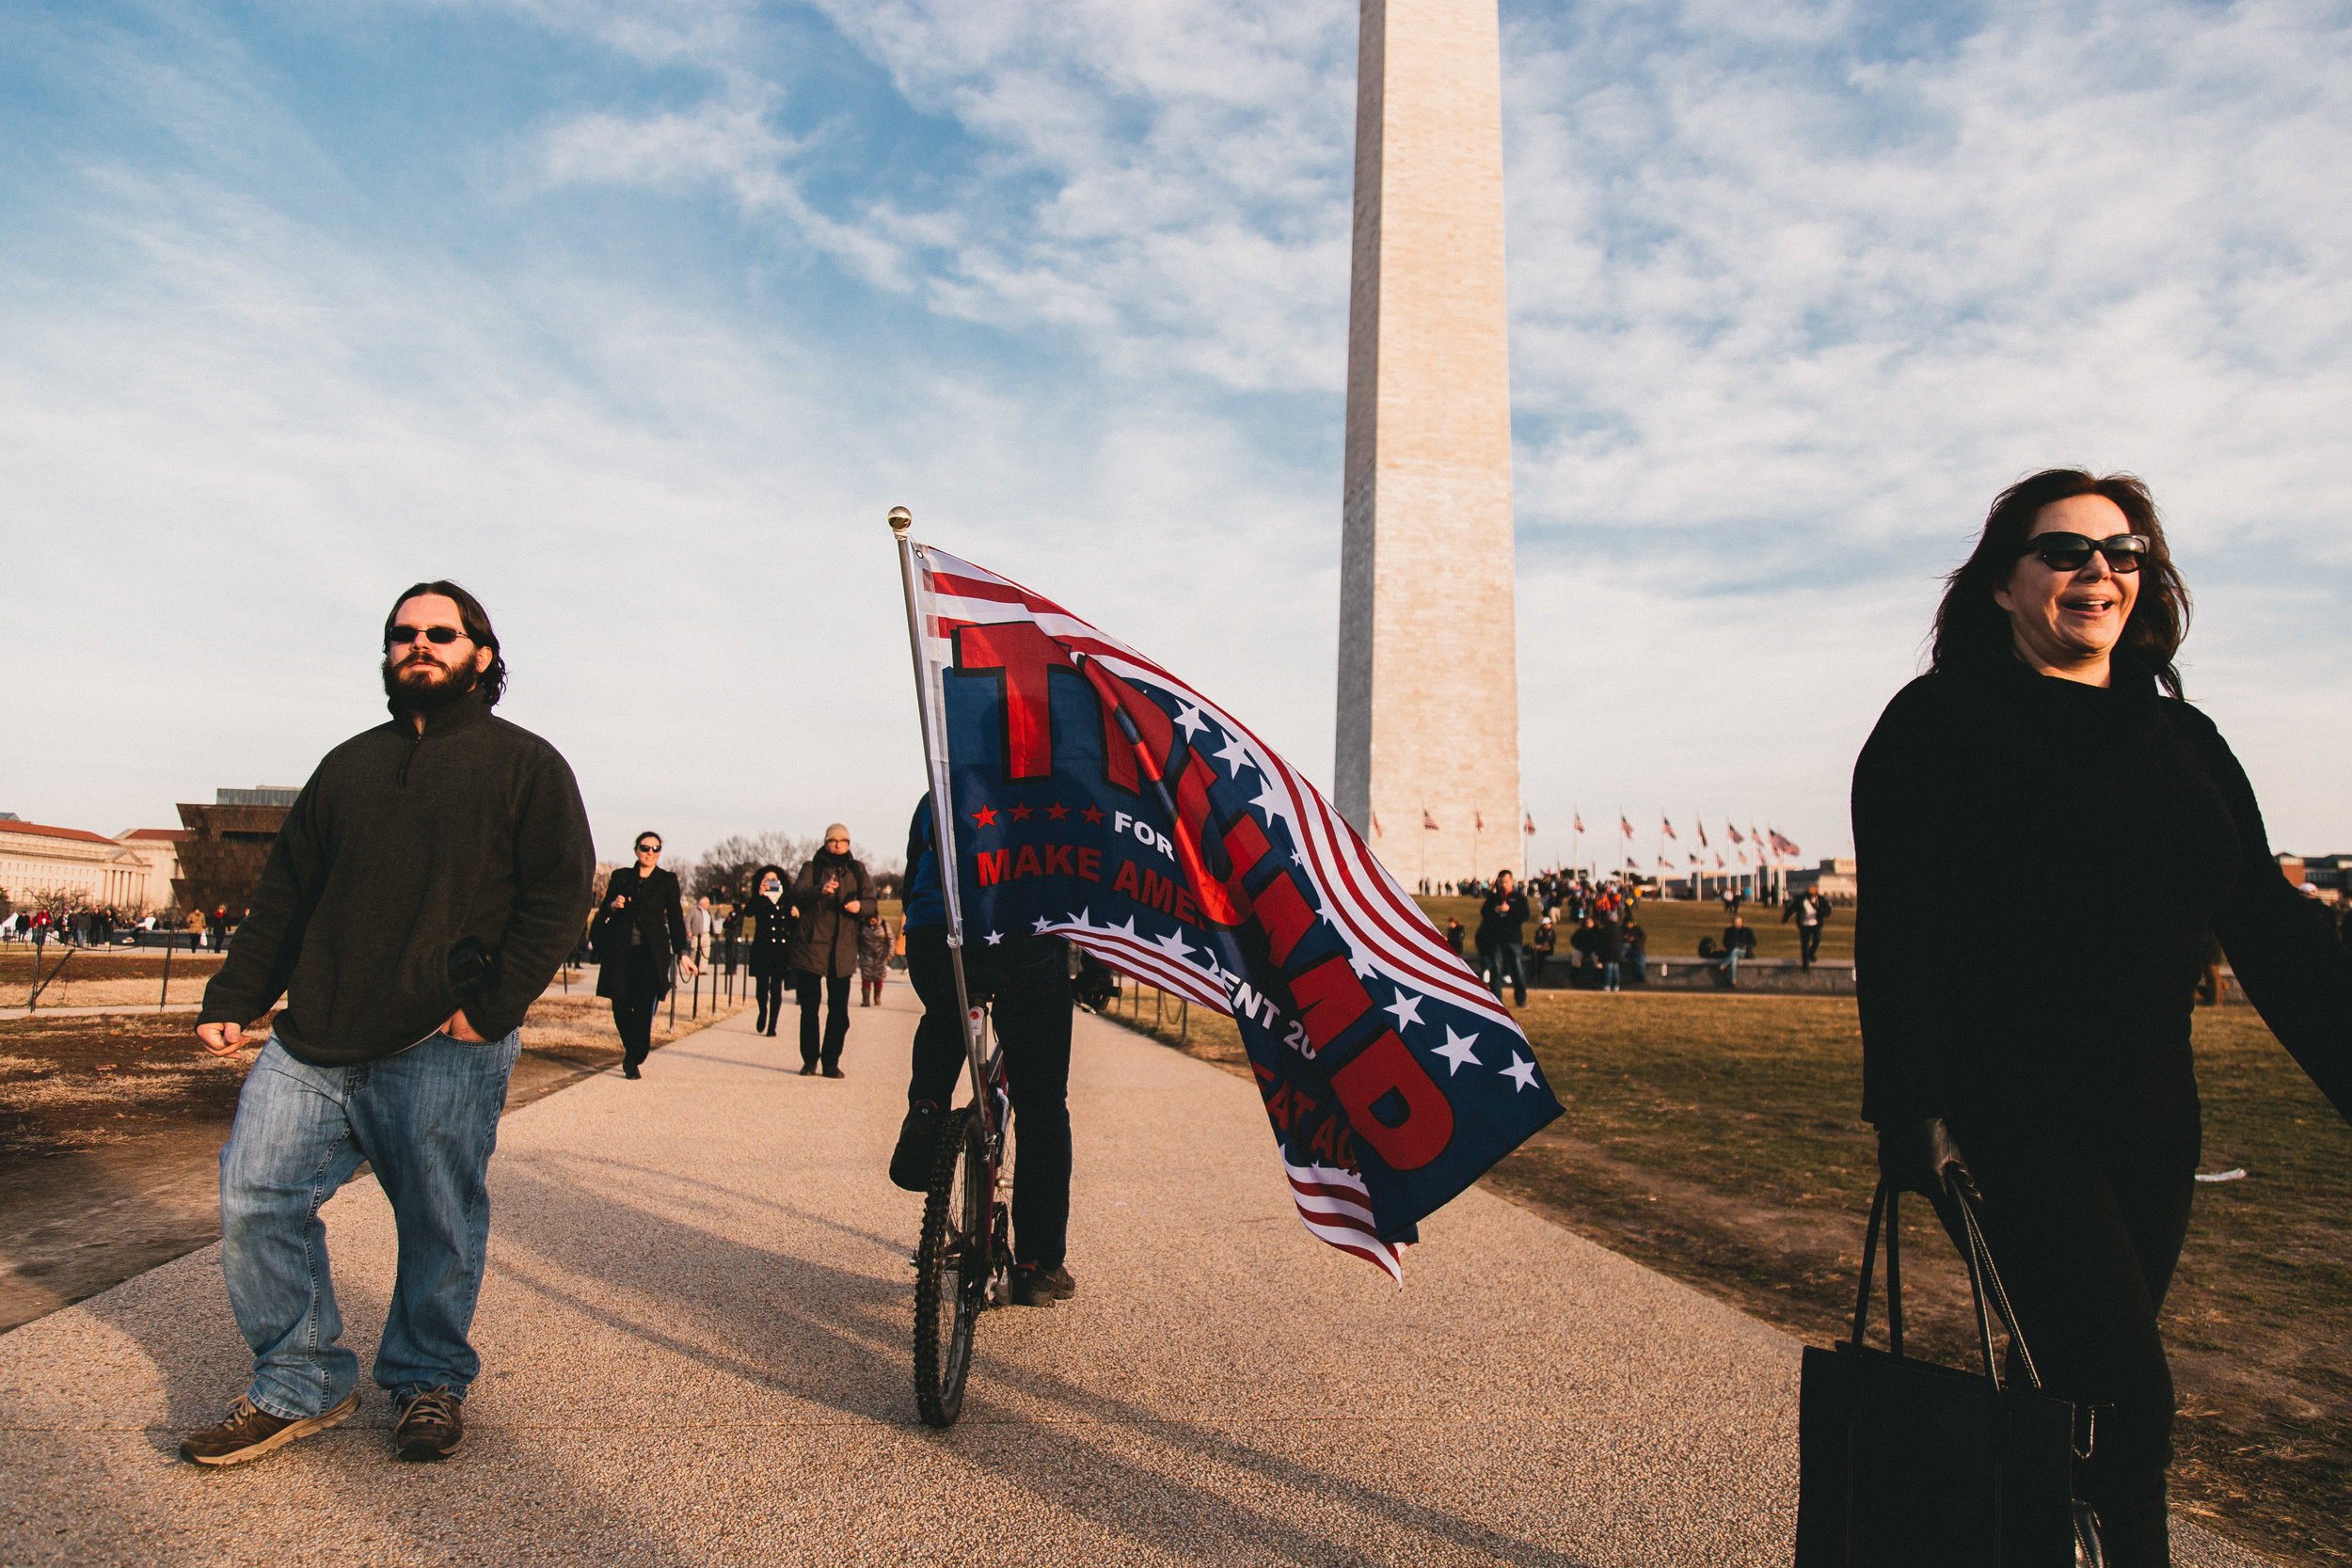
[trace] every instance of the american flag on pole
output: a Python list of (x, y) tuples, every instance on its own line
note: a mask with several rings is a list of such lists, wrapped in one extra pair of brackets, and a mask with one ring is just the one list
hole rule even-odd
[(1678, 836), (1674, 829), (1670, 819), (1661, 816), (1661, 826), (1663, 834), (1666, 838), (1678, 840)]
[(1416, 1225), (1561, 1112), (1518, 1026), (1321, 795), (1244, 725), (1163, 667), (1020, 584), (927, 546), (913, 546), (925, 720), (953, 808), (952, 855), (969, 943), (991, 943), (1014, 931), (1060, 934), (1117, 968), (1237, 1021), (1298, 1213), (1311, 1233), (1402, 1278), (1400, 1248), (1417, 1238)]

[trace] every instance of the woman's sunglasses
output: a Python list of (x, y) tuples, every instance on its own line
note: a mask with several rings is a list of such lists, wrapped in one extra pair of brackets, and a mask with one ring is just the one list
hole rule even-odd
[(2053, 531), (2040, 534), (2027, 541), (2018, 553), (2036, 555), (2054, 571), (2071, 573), (2084, 569), (2094, 552), (2104, 556), (2110, 570), (2122, 576), (2139, 571), (2141, 558), (2150, 550), (2148, 538), (2135, 533), (2119, 534), (2098, 541), (2077, 533)]
[(635, 847), (635, 852), (641, 854), (659, 854), (661, 849), (661, 846), (658, 844), (640, 844)]
[(421, 637), (436, 645), (447, 645), (466, 636), (461, 630), (444, 626), (437, 626), (422, 628), (396, 625), (390, 627), (387, 635), (387, 645), (391, 646), (404, 646), (411, 643)]

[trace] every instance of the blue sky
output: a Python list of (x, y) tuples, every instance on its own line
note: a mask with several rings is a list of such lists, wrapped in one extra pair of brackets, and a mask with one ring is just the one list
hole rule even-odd
[[(573, 758), (607, 854), (650, 825), (688, 853), (723, 833), (847, 821), (887, 856), (920, 783), (886, 507), (914, 506), (922, 533), (1056, 596), (1187, 673), (1320, 780), (1329, 776), (1356, 8), (1338, 3), (720, 4), (316, 0), (308, 5), (17, 5), (0, 22), (0, 461), (14, 678), (0, 692), (0, 810), (102, 831), (158, 823), (216, 785), (298, 781), (327, 745), (375, 720), (373, 634), (389, 594), (418, 577), (457, 576), (491, 604), (516, 673), (506, 710)], [(2352, 347), (2352, 216), (2338, 192), (2352, 140), (2352, 20), (2343, 5), (1512, 4), (1503, 8), (1524, 774), (1539, 860), (1566, 854), (1569, 813), (1769, 821), (1817, 853), (1842, 852), (1851, 759), (1885, 698), (1914, 673), (1937, 586), (2002, 483), (2052, 462), (2138, 470), (2156, 486), (2200, 607), (2184, 671), (2249, 766), (2282, 847), (2347, 849)]]

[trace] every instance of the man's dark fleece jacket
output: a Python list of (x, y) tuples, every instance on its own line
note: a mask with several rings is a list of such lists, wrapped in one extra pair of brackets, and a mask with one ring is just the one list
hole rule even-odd
[(273, 847), (248, 915), (206, 994), (199, 1022), (254, 1022), (285, 995), (275, 1033), (289, 1052), (316, 1066), (342, 1066), (392, 1055), (431, 1037), (459, 1007), (451, 976), (451, 951), (469, 936), (496, 956), (491, 980), (463, 1004), (468, 1022), (487, 1041), (513, 1031), (582, 936), (595, 863), (589, 825), (571, 769), (549, 743), (491, 714), (477, 694), (429, 714), (421, 735), (404, 714), (335, 748), (303, 788)]

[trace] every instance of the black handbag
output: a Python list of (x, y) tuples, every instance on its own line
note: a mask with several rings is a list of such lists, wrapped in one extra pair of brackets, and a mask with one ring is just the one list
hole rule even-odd
[[(1897, 1192), (1882, 1178), (1870, 1211), (1851, 1340), (1804, 1350), (1799, 1433), (1801, 1469), (1795, 1568), (2099, 1568), (2103, 1559), (2090, 1509), (2075, 1499), (2076, 1464), (2089, 1453), (2090, 1412), (2084, 1412), (2085, 1447), (2076, 1451), (2077, 1407), (2044, 1393), (1984, 1240), (1971, 1193), (1958, 1180), (1947, 1186), (1969, 1243), (1965, 1250), (1984, 1365), (1981, 1375), (1924, 1361), (1903, 1354)], [(1889, 1349), (1880, 1352), (1864, 1344), (1873, 1267), (1883, 1220), (1885, 1233)], [(1994, 1356), (1992, 1324), (1996, 1312), (2010, 1336), (2012, 1383), (2005, 1387)]]

